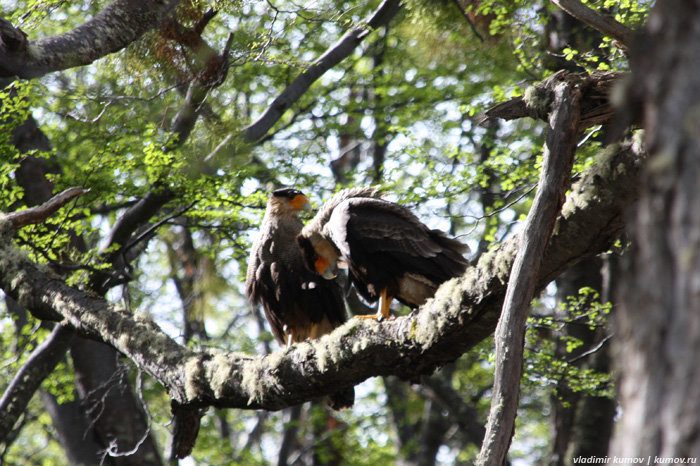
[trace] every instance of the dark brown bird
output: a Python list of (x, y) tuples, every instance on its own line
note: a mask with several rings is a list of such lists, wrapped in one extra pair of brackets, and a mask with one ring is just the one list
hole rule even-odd
[[(280, 344), (287, 345), (310, 338), (317, 338), (328, 333), (347, 320), (341, 287), (335, 281), (325, 280), (306, 268), (295, 239), (303, 227), (299, 212), (309, 207), (308, 198), (298, 190), (286, 188), (274, 191), (270, 196), (259, 234), (252, 247), (249, 259), (246, 281), (246, 294), (252, 305), (261, 304), (274, 335)], [(355, 389), (351, 388), (331, 395), (329, 406), (335, 409), (353, 406)]]
[(466, 245), (449, 237), (441, 231), (428, 228), (407, 208), (380, 198), (374, 189), (364, 188), (341, 191), (325, 204), (315, 217), (297, 237), (306, 265), (327, 279), (333, 278), (338, 266), (348, 266), (350, 279), (361, 296), (371, 302), (379, 301), (377, 316), (367, 316), (379, 319), (389, 317), (389, 308), (393, 297), (411, 307), (418, 307), (435, 294), (438, 287), (447, 280), (463, 275), (469, 262), (462, 255), (469, 250)]

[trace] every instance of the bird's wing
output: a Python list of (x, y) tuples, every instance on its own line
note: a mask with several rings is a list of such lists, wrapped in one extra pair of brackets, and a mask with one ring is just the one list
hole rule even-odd
[(379, 199), (365, 198), (353, 198), (345, 201), (335, 210), (325, 228), (325, 232), (339, 248), (341, 252), (349, 253), (349, 246), (347, 242), (349, 235), (362, 240), (363, 246), (368, 252), (391, 251), (397, 251), (416, 256), (433, 257), (443, 250), (444, 246), (438, 243), (431, 230), (421, 223), (419, 219), (406, 208), (397, 204)]
[(366, 266), (365, 262), (372, 261), (374, 267), (383, 267), (382, 259), (387, 266), (391, 263), (398, 271), (397, 264), (403, 272), (418, 273), (439, 284), (452, 276), (460, 275), (466, 267), (467, 262), (461, 254), (466, 251), (466, 246), (437, 230), (431, 230), (406, 208), (397, 204), (379, 199), (361, 198), (352, 198), (345, 201), (336, 208), (324, 228), (324, 233), (350, 262)]
[(320, 231), (329, 220), (336, 208), (346, 200), (352, 198), (381, 198), (381, 195), (376, 187), (366, 187), (350, 188), (342, 190), (335, 194), (332, 198), (325, 202), (310, 222), (306, 226), (303, 230), (306, 234), (312, 231)]

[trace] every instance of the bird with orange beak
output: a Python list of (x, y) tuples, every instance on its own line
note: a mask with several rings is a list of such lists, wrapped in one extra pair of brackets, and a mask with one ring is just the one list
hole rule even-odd
[[(251, 249), (246, 279), (246, 294), (252, 305), (261, 305), (275, 337), (280, 344), (287, 346), (311, 338), (317, 338), (328, 333), (347, 320), (341, 286), (334, 280), (325, 280), (306, 268), (301, 252), (296, 242), (296, 236), (302, 231), (303, 225), (299, 213), (311, 206), (306, 196), (298, 190), (290, 188), (277, 189), (270, 195), (258, 236)], [(335, 409), (353, 406), (355, 390), (351, 387), (331, 395), (329, 405)]]

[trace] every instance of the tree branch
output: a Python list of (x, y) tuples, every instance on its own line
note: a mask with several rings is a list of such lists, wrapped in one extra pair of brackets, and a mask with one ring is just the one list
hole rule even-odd
[[(11, 222), (4, 219), (0, 221), (0, 288), (40, 319), (62, 321), (82, 334), (109, 343), (164, 386), (174, 402), (194, 407), (207, 406), (276, 410), (303, 402), (360, 382), (372, 376), (394, 374), (406, 379), (430, 373), (442, 364), (454, 360), (492, 333), (496, 324), (505, 292), (505, 285), (518, 243), (513, 239), (483, 256), (477, 266), (471, 268), (464, 277), (448, 282), (438, 292), (436, 297), (416, 312), (381, 323), (352, 320), (329, 335), (314, 341), (301, 343), (264, 357), (210, 350), (197, 350), (181, 346), (161, 331), (156, 324), (140, 313), (133, 315), (96, 296), (71, 288), (61, 280), (44, 272), (24, 256), (11, 242)], [(558, 221), (535, 288), (541, 289), (570, 264), (582, 258), (606, 250), (619, 234), (623, 226), (622, 211), (636, 195), (638, 147), (629, 144), (606, 151), (597, 165), (587, 171), (579, 183), (575, 185)]]
[(37, 346), (10, 383), (0, 400), (0, 439), (6, 440), (16, 422), (25, 411), (30, 400), (45, 378), (46, 374), (50, 373), (63, 358), (66, 351), (75, 336), (74, 332), (61, 325), (57, 325), (49, 336)]
[(560, 82), (573, 79), (580, 80), (581, 102), (581, 115), (579, 124), (580, 130), (604, 123), (614, 116), (614, 111), (610, 101), (610, 93), (614, 85), (627, 77), (629, 73), (616, 71), (592, 73), (590, 76), (586, 74), (570, 74), (561, 70), (543, 81), (528, 88), (523, 95), (498, 104), (483, 113), (478, 119), (478, 125), (484, 125), (489, 119), (500, 118), (507, 120), (528, 117), (547, 121), (549, 117), (549, 109), (552, 99), (552, 93), (555, 86)]
[(277, 96), (259, 118), (244, 130), (243, 136), (246, 141), (255, 142), (262, 138), (281, 117), (286, 110), (292, 106), (309, 88), (324, 73), (350, 55), (368, 34), (370, 29), (375, 29), (388, 23), (400, 9), (400, 0), (385, 0), (366, 22), (366, 25), (354, 28), (341, 37), (339, 41), (322, 55), (308, 68), (294, 79), (281, 94)]
[(570, 15), (595, 29), (603, 34), (612, 38), (618, 42), (625, 51), (629, 49), (634, 39), (635, 32), (626, 26), (620, 23), (613, 18), (601, 14), (585, 5), (578, 0), (550, 0), (556, 5)]
[(41, 39), (28, 41), (25, 34), (0, 17), (0, 77), (16, 77), (27, 79), (39, 77), (48, 73), (89, 64), (107, 55), (122, 49), (141, 37), (144, 33), (159, 24), (162, 18), (169, 14), (180, 0), (117, 0), (106, 7), (85, 23), (69, 32)]
[(554, 107), (547, 130), (542, 170), (537, 190), (520, 239), (519, 251), (512, 268), (502, 312), (495, 332), (496, 364), (493, 394), (485, 436), (477, 462), (478, 465), (500, 466), (504, 464), (514, 430), (519, 398), (519, 388), (523, 367), (524, 340), (528, 313), (537, 283), (537, 279), (547, 243), (551, 235), (571, 173), (579, 130), (579, 116), (580, 94), (576, 86), (563, 82), (554, 89)]
[(60, 193), (55, 195), (45, 203), (41, 205), (20, 211), (11, 213), (7, 215), (7, 219), (12, 223), (13, 229), (18, 230), (23, 227), (32, 224), (43, 222), (53, 214), (61, 207), (71, 200), (90, 191), (81, 187), (73, 187), (67, 189)]

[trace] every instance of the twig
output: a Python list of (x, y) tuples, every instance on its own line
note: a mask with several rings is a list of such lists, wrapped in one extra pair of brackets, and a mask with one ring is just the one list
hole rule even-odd
[(469, 25), (472, 31), (479, 40), (483, 43), (484, 39), (482, 35), (478, 32), (475, 24), (469, 16), (465, 8), (461, 4), (459, 0), (453, 0), (453, 2)]
[[(117, 439), (112, 440), (109, 446), (104, 452), (111, 457), (123, 457), (130, 456), (136, 453), (141, 446), (149, 437), (151, 430), (151, 421), (150, 416), (146, 416), (146, 422), (147, 424), (143, 434), (137, 441), (132, 449), (120, 452), (118, 449), (118, 443)], [(148, 413), (147, 405), (143, 397), (142, 370), (137, 370), (136, 387), (136, 391), (139, 401), (144, 412)]]
[(582, 359), (598, 351), (602, 348), (604, 344), (612, 338), (614, 334), (609, 334), (604, 338), (594, 347), (577, 356), (572, 358), (567, 361), (569, 363), (573, 363)]
[(153, 225), (148, 228), (126, 246), (122, 249), (124, 254), (146, 237), (150, 235), (161, 226), (171, 220), (184, 214), (196, 204), (196, 201), (193, 201), (173, 214), (169, 216), (162, 219)]

